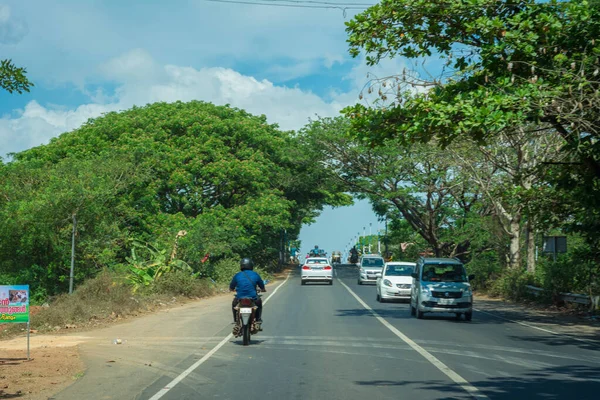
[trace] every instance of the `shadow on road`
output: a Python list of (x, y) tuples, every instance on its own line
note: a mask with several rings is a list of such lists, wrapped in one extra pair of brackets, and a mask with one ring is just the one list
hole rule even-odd
[[(600, 338), (595, 335), (589, 335), (579, 334), (576, 339), (566, 335), (538, 336), (533, 337), (529, 336), (508, 336), (512, 339), (525, 342), (530, 342), (541, 343), (552, 346), (575, 346), (585, 350), (600, 351)], [(597, 397), (600, 398), (600, 392)], [(584, 339), (582, 340), (576, 340), (578, 339)], [(594, 343), (591, 341), (597, 341)]]
[[(495, 377), (491, 379), (469, 382), (492, 399), (511, 400), (541, 398), (548, 400), (563, 399), (591, 400), (599, 398), (600, 384), (600, 368), (592, 368), (587, 366), (576, 365), (564, 367), (554, 367), (531, 371), (520, 376), (508, 377)], [(355, 381), (356, 385), (379, 386), (417, 386), (421, 390), (427, 390), (446, 393), (445, 397), (438, 397), (439, 400), (454, 400), (458, 398), (470, 398), (462, 388), (453, 383), (432, 380), (426, 383), (400, 380), (396, 381), (387, 381), (375, 380), (373, 381)]]

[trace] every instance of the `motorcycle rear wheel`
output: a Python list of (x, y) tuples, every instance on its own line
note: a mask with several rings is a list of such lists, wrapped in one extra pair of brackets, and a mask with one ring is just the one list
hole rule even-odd
[(248, 325), (243, 326), (243, 344), (244, 346), (248, 346), (250, 342), (251, 335), (250, 330), (250, 324), (246, 324)]

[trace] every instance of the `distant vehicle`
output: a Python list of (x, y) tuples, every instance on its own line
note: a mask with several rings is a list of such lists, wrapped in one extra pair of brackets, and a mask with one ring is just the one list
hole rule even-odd
[(342, 255), (340, 251), (333, 251), (332, 254), (332, 263), (335, 264), (341, 264), (342, 260)]
[(328, 259), (324, 257), (308, 257), (305, 261), (301, 269), (301, 284), (304, 285), (308, 282), (326, 282), (331, 286), (333, 283), (333, 269)]
[(360, 258), (360, 264), (358, 280), (358, 284), (361, 285), (365, 282), (371, 282), (375, 283), (378, 276), (380, 276), (385, 263), (383, 258), (381, 256), (373, 254), (366, 254)]
[(415, 270), (412, 274), (413, 280), (411, 290), (411, 315), (416, 315), (417, 318), (422, 319), (425, 313), (454, 313), (459, 320), (463, 313), (466, 321), (471, 321), (472, 315), (473, 296), (469, 281), (474, 279), (474, 275), (467, 276), (465, 268), (460, 260), (453, 258), (427, 258), (421, 257), (417, 262)]
[(358, 264), (359, 260), (359, 256), (356, 247), (352, 247), (350, 251), (350, 255), (348, 260), (350, 264)]
[(411, 275), (414, 271), (416, 263), (412, 262), (406, 262), (396, 261), (386, 263), (383, 269), (381, 276), (377, 278), (376, 284), (377, 300), (382, 303), (389, 299), (399, 299), (410, 300), (412, 283), (413, 279)]

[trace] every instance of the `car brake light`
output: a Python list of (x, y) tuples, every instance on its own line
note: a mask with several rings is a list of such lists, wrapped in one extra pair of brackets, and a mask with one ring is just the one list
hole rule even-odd
[(333, 268), (330, 266), (326, 266), (325, 265), (324, 270), (330, 270)]
[(303, 270), (310, 270), (311, 268), (310, 267), (305, 265), (305, 266), (302, 267)]

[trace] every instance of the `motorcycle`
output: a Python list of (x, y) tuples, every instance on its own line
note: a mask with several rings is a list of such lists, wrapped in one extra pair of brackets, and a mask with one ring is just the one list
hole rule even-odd
[(236, 311), (236, 323), (233, 329), (233, 333), (235, 337), (243, 336), (243, 345), (246, 346), (250, 344), (251, 335), (259, 333), (260, 325), (255, 319), (256, 310), (258, 310), (253, 298), (241, 298), (238, 303), (234, 308)]
[[(237, 304), (234, 308), (236, 312), (236, 322), (233, 328), (233, 334), (236, 338), (242, 336), (243, 338), (243, 345), (248, 346), (251, 339), (251, 335), (254, 335), (261, 331), (261, 323), (257, 321), (255, 317), (258, 308), (253, 298), (240, 298)], [(257, 291), (258, 297), (262, 298), (261, 294)], [(268, 280), (264, 282), (267, 284)]]

